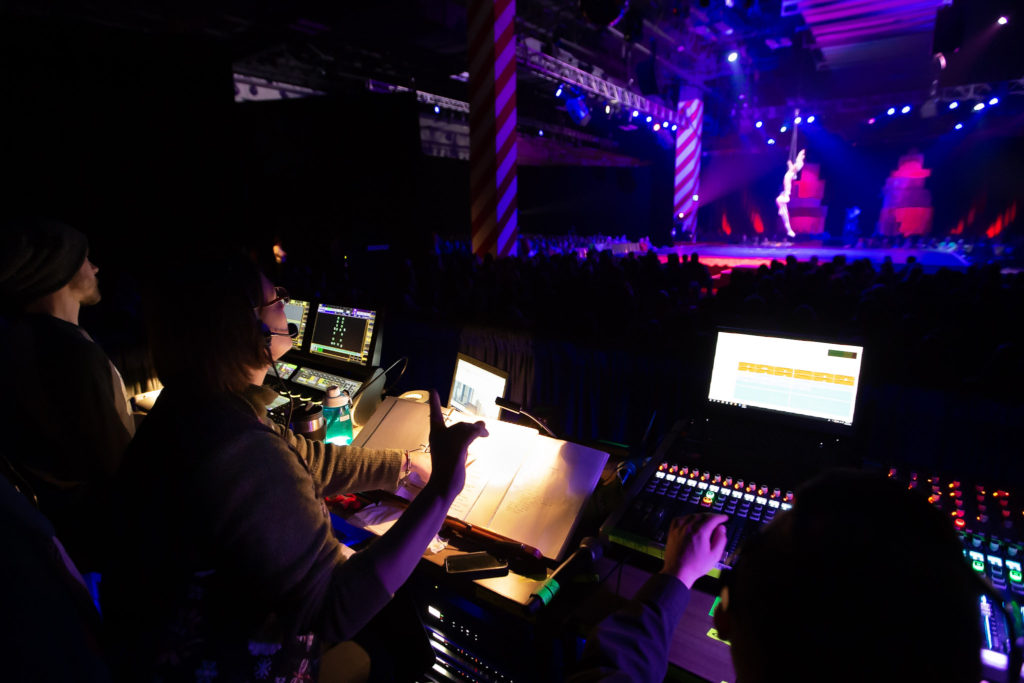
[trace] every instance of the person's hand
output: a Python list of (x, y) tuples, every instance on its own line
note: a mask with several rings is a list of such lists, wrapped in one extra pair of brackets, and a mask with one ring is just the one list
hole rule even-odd
[(727, 541), (724, 523), (729, 519), (724, 515), (715, 515), (701, 514), (675, 518), (671, 523), (666, 542), (664, 566), (661, 572), (675, 576), (689, 589), (699, 577), (713, 568), (722, 555)]
[(426, 488), (434, 490), (448, 500), (453, 500), (462, 490), (465, 484), (465, 471), (468, 446), (478, 437), (487, 437), (488, 433), (483, 422), (469, 423), (460, 422), (446, 427), (437, 391), (430, 390), (430, 430), (429, 437), (431, 464), (431, 470)]

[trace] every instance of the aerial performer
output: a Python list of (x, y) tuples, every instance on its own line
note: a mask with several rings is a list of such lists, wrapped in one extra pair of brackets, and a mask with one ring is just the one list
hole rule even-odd
[[(783, 189), (776, 199), (779, 215), (788, 238), (795, 238), (796, 234), (792, 228), (788, 209), (788, 205), (790, 201), (793, 181), (803, 168), (805, 159), (805, 150), (801, 149), (797, 153), (797, 132), (798, 124), (794, 123), (789, 156), (787, 160), (787, 170), (783, 179)], [(795, 121), (799, 121), (799, 110), (795, 111)]]

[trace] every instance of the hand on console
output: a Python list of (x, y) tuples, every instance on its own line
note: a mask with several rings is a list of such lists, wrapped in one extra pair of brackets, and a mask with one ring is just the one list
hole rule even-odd
[(672, 522), (666, 540), (664, 564), (661, 573), (676, 576), (687, 588), (691, 588), (696, 580), (713, 568), (723, 553), (727, 540), (724, 523), (729, 519), (726, 515), (701, 514), (675, 518)]

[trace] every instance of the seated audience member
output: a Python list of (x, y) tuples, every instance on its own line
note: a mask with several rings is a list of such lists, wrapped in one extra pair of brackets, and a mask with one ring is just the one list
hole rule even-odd
[[(276, 394), (260, 386), (271, 363), (292, 347), (284, 311), (287, 295), (274, 286), (245, 257), (229, 255), (198, 259), (158, 278), (146, 302), (154, 363), (165, 388), (132, 443), (119, 476), (115, 506), (118, 543), (104, 581), (104, 614), (111, 638), (115, 676), (124, 680), (187, 680), (315, 679), (322, 647), (350, 638), (381, 610), (409, 576), (465, 482), (466, 448), (478, 436), (487, 436), (482, 423), (445, 426), (436, 392), (431, 395), (430, 455), (411, 456), (403, 450), (373, 450), (311, 442), (267, 420), (266, 405)], [(333, 533), (324, 497), (344, 492), (393, 488), (413, 470), (428, 482), (395, 525), (368, 548), (347, 559)]]
[[(836, 470), (811, 481), (798, 492), (793, 510), (781, 513), (758, 534), (746, 541), (733, 570), (725, 575), (715, 623), (721, 637), (730, 642), (737, 683), (836, 681), (843, 683), (917, 681), (976, 683), (981, 677), (978, 597), (985, 588), (967, 565), (950, 521), (918, 495), (896, 482), (870, 473)], [(661, 681), (665, 674), (668, 642), (686, 604), (686, 589), (662, 576), (673, 573), (687, 587), (717, 561), (725, 538), (720, 515), (674, 522), (666, 547), (666, 563), (661, 575), (655, 575), (626, 607), (599, 624), (585, 651), (579, 681), (609, 678), (636, 681)]]
[(101, 297), (96, 275), (99, 269), (89, 261), (87, 240), (80, 232), (62, 223), (38, 219), (6, 220), (0, 227), (0, 306), (10, 325), (2, 343), (10, 384), (1, 403), (10, 464), (37, 494), (41, 510), (50, 519), (80, 570), (94, 570), (102, 541), (102, 506), (134, 427), (120, 374), (87, 332), (78, 325), (80, 308), (98, 303)]

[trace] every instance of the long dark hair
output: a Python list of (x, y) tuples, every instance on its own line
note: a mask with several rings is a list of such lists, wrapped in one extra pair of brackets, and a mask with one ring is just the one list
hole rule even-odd
[(163, 267), (151, 281), (146, 291), (145, 310), (153, 363), (161, 382), (167, 386), (187, 383), (193, 390), (209, 393), (242, 391), (248, 384), (251, 372), (271, 362), (264, 329), (254, 309), (262, 302), (261, 274), (255, 263), (239, 251), (219, 251), (188, 258), (186, 262)]

